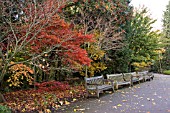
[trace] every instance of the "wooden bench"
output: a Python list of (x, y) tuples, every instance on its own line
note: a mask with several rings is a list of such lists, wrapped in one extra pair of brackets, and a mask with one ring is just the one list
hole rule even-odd
[(99, 94), (102, 93), (103, 93), (103, 91), (107, 90), (112, 89), (113, 93), (114, 91), (114, 83), (106, 79), (105, 80), (103, 76), (96, 76), (98, 77), (93, 77), (89, 78), (85, 77), (84, 80), (85, 78), (85, 87), (87, 91), (87, 97), (93, 96), (97, 96), (99, 99)]
[(143, 72), (138, 72), (138, 73), (143, 75), (144, 81), (148, 81), (153, 80), (154, 76), (153, 73), (146, 71), (141, 71)]
[(143, 72), (138, 72), (139, 74), (143, 76), (145, 82), (146, 81), (150, 81), (151, 79), (150, 75), (149, 77), (148, 75), (148, 71), (141, 71)]
[(152, 81), (154, 77), (154, 75), (152, 72), (148, 72), (147, 74), (151, 79)]
[(131, 87), (131, 75), (129, 74), (123, 74), (125, 75), (121, 74), (108, 74), (106, 75), (108, 80), (110, 80), (114, 82), (115, 89), (118, 89), (120, 87), (118, 86), (126, 85), (130, 85)]
[(139, 84), (141, 81), (144, 82), (144, 78), (143, 73), (139, 73), (138, 71), (138, 73), (134, 72), (130, 73), (132, 74), (132, 83), (138, 82)]

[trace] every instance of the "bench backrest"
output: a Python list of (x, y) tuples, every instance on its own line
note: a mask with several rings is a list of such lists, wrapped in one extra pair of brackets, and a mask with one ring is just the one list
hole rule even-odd
[(96, 77), (89, 77), (91, 78), (84, 77), (85, 83), (85, 85), (92, 84), (103, 84), (103, 81), (104, 77), (102, 76), (98, 76)]
[(108, 75), (107, 73), (106, 77), (107, 75), (107, 79), (108, 79), (119, 82), (124, 82), (123, 75), (121, 74), (110, 74)]
[(132, 76), (136, 76), (136, 72), (132, 72), (130, 73)]
[(138, 72), (138, 74), (140, 74), (144, 76), (146, 76), (148, 73), (148, 71), (141, 71), (143, 72)]
[(131, 81), (132, 78), (132, 74), (134, 73), (123, 73), (124, 80), (127, 81)]

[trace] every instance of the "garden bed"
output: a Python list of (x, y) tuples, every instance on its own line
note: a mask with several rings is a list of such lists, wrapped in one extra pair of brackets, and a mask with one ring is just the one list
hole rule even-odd
[(14, 112), (26, 112), (24, 113), (30, 112), (28, 113), (35, 112), (40, 113), (45, 111), (46, 113), (57, 110), (59, 108), (64, 105), (68, 105), (72, 102), (73, 102), (77, 101), (81, 96), (81, 98), (85, 97), (86, 91), (85, 93), (85, 89), (83, 85), (78, 85), (76, 86), (70, 86), (70, 88), (66, 90), (60, 91), (62, 90), (48, 91), (42, 92), (38, 92), (38, 90), (30, 89), (32, 90), (22, 90), (13, 92), (5, 93), (4, 96), (7, 101), (6, 103), (1, 103), (2, 105), (6, 105)]

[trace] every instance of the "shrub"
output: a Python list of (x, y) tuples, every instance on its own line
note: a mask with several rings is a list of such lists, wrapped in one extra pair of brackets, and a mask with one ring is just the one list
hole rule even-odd
[(53, 91), (58, 90), (63, 91), (68, 89), (71, 87), (67, 84), (69, 83), (63, 83), (56, 81), (53, 80), (51, 81), (40, 83), (35, 83), (35, 85), (37, 88), (39, 92), (48, 91)]
[(0, 105), (0, 113), (11, 113), (11, 110), (6, 106)]
[(10, 87), (21, 87), (23, 85), (27, 84), (32, 85), (33, 83), (33, 77), (31, 75), (33, 74), (33, 70), (29, 67), (23, 64), (15, 64), (13, 63), (15, 62), (10, 63), (15, 65), (11, 66), (9, 69), (11, 73), (11, 75), (7, 81), (8, 82)]
[(166, 70), (162, 72), (164, 73), (162, 74), (170, 75), (170, 70)]

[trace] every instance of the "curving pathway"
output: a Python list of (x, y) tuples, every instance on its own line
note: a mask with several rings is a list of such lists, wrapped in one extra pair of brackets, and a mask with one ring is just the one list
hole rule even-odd
[(56, 112), (57, 113), (170, 113), (170, 75), (168, 76), (169, 75), (154, 74), (155, 76), (153, 81), (149, 81), (139, 84), (135, 84), (134, 87), (130, 88), (126, 87), (118, 90), (114, 93), (106, 92), (106, 94), (101, 94), (99, 99), (93, 98), (86, 99), (73, 103), (69, 106), (67, 106), (63, 107)]

